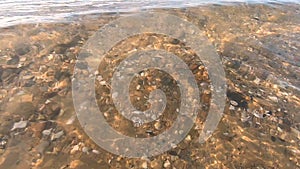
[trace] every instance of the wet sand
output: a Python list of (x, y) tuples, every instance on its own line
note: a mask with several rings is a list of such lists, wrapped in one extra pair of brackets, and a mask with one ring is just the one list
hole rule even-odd
[[(202, 95), (203, 112), (199, 113), (197, 122), (185, 140), (168, 152), (158, 156), (140, 159), (131, 159), (114, 155), (100, 148), (85, 134), (76, 117), (72, 101), (71, 83), (74, 66), (77, 56), (87, 39), (103, 25), (121, 16), (114, 14), (80, 16), (71, 23), (62, 23), (19, 25), (0, 29), (0, 40), (0, 169), (47, 168), (158, 168), (262, 168), (300, 168), (300, 162), (300, 63), (300, 16), (299, 5), (242, 5), (232, 6), (206, 6), (184, 9), (160, 9), (156, 11), (177, 15), (193, 23), (206, 32), (207, 36), (216, 48), (222, 60), (226, 74), (228, 87), (227, 96), (227, 103), (223, 117), (212, 137), (203, 144), (198, 144), (199, 129), (203, 124), (209, 104), (210, 92), (204, 89)], [(144, 72), (143, 77), (134, 79), (131, 86), (133, 104), (140, 109), (147, 109), (146, 99), (140, 99), (155, 87), (162, 87), (167, 84), (165, 91), (170, 93), (170, 105), (161, 120), (138, 128), (134, 127), (128, 122), (124, 122), (120, 114), (114, 110), (109, 91), (109, 85), (97, 84), (97, 95), (99, 107), (108, 112), (104, 115), (109, 123), (117, 130), (131, 136), (148, 137), (158, 134), (172, 125), (180, 95), (172, 95), (172, 90), (179, 91), (169, 76), (154, 70)], [(107, 73), (103, 80), (109, 83), (113, 68), (126, 56), (126, 51), (149, 48), (162, 49), (182, 55), (200, 84), (209, 82), (205, 68), (201, 65), (194, 64), (189, 58), (193, 51), (183, 50), (183, 44), (173, 39), (157, 35), (141, 35), (125, 40), (107, 55), (108, 62), (100, 65), (99, 72)], [(157, 86), (149, 85), (137, 90), (138, 84), (153, 80), (157, 80)]]

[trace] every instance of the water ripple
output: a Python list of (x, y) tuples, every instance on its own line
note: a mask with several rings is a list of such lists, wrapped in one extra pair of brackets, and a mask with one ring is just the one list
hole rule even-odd
[(2, 0), (0, 3), (0, 27), (6, 27), (18, 24), (34, 23), (43, 22), (56, 22), (65, 21), (70, 17), (75, 15), (90, 14), (95, 13), (118, 12), (133, 12), (156, 8), (173, 8), (188, 7), (207, 4), (213, 3), (216, 4), (224, 4), (241, 2), (248, 3), (295, 3), (299, 4), (299, 0), (265, 0), (261, 1), (257, 0), (217, 0), (213, 2), (206, 0), (192, 0), (188, 1), (178, 0), (169, 0), (165, 1), (157, 0), (147, 0), (143, 1), (131, 0), (132, 1), (126, 0), (124, 1), (120, 0), (116, 0), (112, 1), (108, 0), (93, 0), (89, 1), (81, 0), (61, 0), (63, 1), (49, 0), (42, 1), (38, 0)]

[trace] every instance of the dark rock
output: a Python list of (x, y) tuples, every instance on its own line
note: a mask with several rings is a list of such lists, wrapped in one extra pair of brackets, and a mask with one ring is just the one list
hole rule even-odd
[(46, 115), (50, 118), (48, 119), (54, 119), (59, 115), (60, 111), (61, 108), (60, 108), (59, 104), (55, 103), (51, 103), (46, 107), (45, 111)]
[(191, 152), (187, 149), (182, 149), (182, 150), (179, 155), (179, 159), (180, 158), (186, 161), (190, 161), (191, 159)]
[(282, 129), (286, 131), (291, 131), (290, 124), (289, 125), (284, 123), (282, 124), (278, 124), (278, 126)]
[(57, 92), (53, 92), (52, 91), (44, 93), (44, 97), (49, 98), (47, 99), (52, 98), (57, 95)]
[(148, 130), (145, 132), (151, 136), (155, 136), (154, 132), (152, 130)]
[(24, 85), (24, 87), (30, 87), (34, 85), (35, 85), (35, 81), (32, 79), (28, 80)]
[(240, 57), (241, 61), (245, 62), (249, 60), (249, 56), (247, 55), (243, 55), (241, 56)]
[(278, 69), (282, 68), (282, 65), (278, 63), (273, 60), (272, 61), (268, 61), (268, 65), (272, 67), (273, 68)]
[(82, 62), (78, 62), (77, 61), (76, 66), (78, 69), (83, 69), (84, 70), (88, 68), (88, 67), (87, 63)]
[(66, 56), (62, 58), (62, 61), (68, 60), (69, 58), (69, 60), (74, 59), (76, 59), (76, 55), (72, 52), (67, 51), (65, 55), (63, 56)]
[(255, 80), (256, 77), (255, 74), (248, 74), (246, 79), (250, 81)]
[(54, 76), (56, 80), (57, 79), (59, 81), (63, 79), (67, 78), (71, 76), (69, 72), (65, 71), (56, 71)]
[(172, 39), (171, 43), (174, 44), (179, 44), (181, 42), (177, 39)]
[(227, 97), (231, 100), (233, 100), (237, 102), (238, 104), (237, 108), (238, 107), (240, 107), (246, 109), (248, 108), (248, 104), (244, 97), (241, 93), (229, 91), (227, 93)]
[(236, 135), (237, 134), (230, 133), (232, 134), (225, 133), (227, 134), (223, 134), (222, 133), (221, 138), (230, 142), (231, 142)]
[(21, 72), (21, 69), (13, 68), (6, 68), (8, 69), (3, 69), (1, 77), (2, 81), (3, 80), (9, 77), (15, 76)]
[(19, 63), (19, 57), (17, 56), (12, 57), (9, 61), (8, 59), (7, 63), (9, 65), (15, 65)]
[(176, 151), (170, 150), (172, 151), (167, 152), (171, 155), (176, 156), (178, 155)]
[(240, 68), (241, 64), (240, 61), (236, 60), (231, 60), (227, 62), (226, 65), (227, 66), (231, 68), (236, 69)]
[(271, 139), (274, 143), (276, 141), (276, 137), (272, 136), (271, 135)]
[(65, 53), (66, 49), (65, 47), (61, 46), (55, 46), (52, 50), (52, 52), (55, 52), (57, 54), (61, 54)]
[(272, 115), (274, 113), (272, 111), (268, 111), (267, 114), (268, 115)]
[(16, 48), (15, 49), (16, 53), (21, 56), (26, 54), (30, 52), (30, 45), (28, 44), (23, 44), (25, 43), (21, 44), (18, 44)]
[(258, 69), (255, 73), (255, 75), (259, 78), (263, 80), (266, 80), (270, 73), (270, 72), (267, 71), (262, 69)]
[(247, 122), (243, 122), (243, 126), (244, 128), (248, 128), (252, 126), (251, 125), (249, 121), (245, 121)]

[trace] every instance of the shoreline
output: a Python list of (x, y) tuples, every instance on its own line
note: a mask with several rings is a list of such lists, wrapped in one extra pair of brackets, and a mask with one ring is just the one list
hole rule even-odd
[[(26, 22), (25, 25), (37, 24), (42, 23), (48, 24), (63, 23), (68, 23), (75, 22), (82, 18), (82, 17), (89, 16), (113, 15), (123, 16), (132, 13), (144, 12), (148, 12), (160, 10), (180, 10), (196, 8), (203, 8), (215, 6), (245, 6), (243, 5), (250, 6), (257, 6), (262, 5), (276, 8), (289, 7), (287, 6), (295, 7), (299, 5), (300, 4), (295, 1), (296, 2), (289, 2), (291, 1), (285, 2), (276, 1), (262, 2), (257, 1), (243, 2), (229, 2), (226, 1), (222, 2), (209, 2), (201, 4), (196, 4), (188, 6), (176, 6), (160, 7), (140, 8), (136, 8), (125, 10), (117, 11), (119, 10), (113, 11), (92, 12), (88, 13), (77, 13), (74, 11), (72, 15), (57, 17), (56, 19), (55, 13), (51, 14), (51, 13), (45, 16), (40, 16), (37, 18), (24, 18), (22, 19)], [(2, 22), (0, 19), (0, 29), (10, 28), (11, 27), (19, 25), (23, 25), (25, 23), (16, 23), (15, 24), (16, 20), (19, 20), (24, 16), (20, 15), (18, 19), (13, 19), (5, 18), (1, 18), (7, 20)], [(11, 24), (5, 24), (7, 23), (5, 22), (9, 23)], [(44, 19), (40, 18), (44, 17)], [(1, 10), (1, 5), (0, 8)]]

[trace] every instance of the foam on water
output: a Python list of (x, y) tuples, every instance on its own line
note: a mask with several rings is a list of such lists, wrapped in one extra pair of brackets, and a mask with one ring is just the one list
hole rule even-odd
[(2, 0), (0, 3), (0, 27), (5, 27), (18, 24), (34, 23), (45, 22), (51, 22), (66, 21), (70, 19), (70, 17), (77, 15), (98, 13), (115, 12), (133, 12), (150, 9), (157, 8), (174, 8), (187, 7), (207, 4), (211, 3), (218, 4), (223, 4), (243, 2), (247, 3), (299, 3), (299, 0), (261, 0), (263, 1), (255, 0), (217, 0), (213, 2), (206, 0), (192, 0), (188, 1), (180, 0), (168, 0), (164, 1), (158, 0), (147, 0), (143, 1), (133, 0), (113, 0), (115, 1), (107, 0), (92, 0), (88, 1), (82, 0), (64, 0), (60, 1), (52, 0), (47, 0), (43, 1), (37, 0)]

